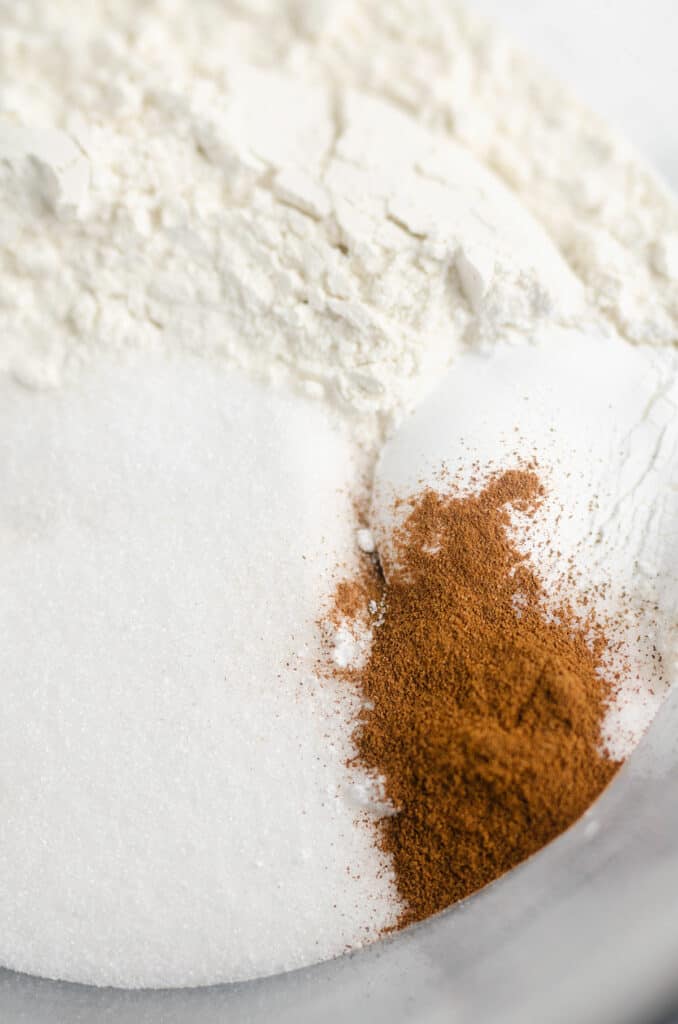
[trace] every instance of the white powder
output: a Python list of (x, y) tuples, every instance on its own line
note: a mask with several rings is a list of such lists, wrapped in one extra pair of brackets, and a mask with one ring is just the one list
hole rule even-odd
[(59, 380), (66, 363), (122, 346), (179, 347), (223, 357), (264, 376), (286, 371), (316, 394), (327, 394), (351, 411), (388, 413), (414, 401), (464, 342), (490, 337), (499, 327), (526, 335), (545, 320), (569, 320), (585, 306), (582, 288), (539, 226), (492, 174), (444, 135), (430, 131), (398, 106), (348, 86), (350, 73), (323, 68), (325, 46), (289, 33), (296, 4), (276, 4), (279, 14), (263, 27), (253, 10), (225, 15), (222, 4), (202, 4), (197, 34), (189, 29), (180, 3), (98, 5), (100, 17), (86, 18), (74, 2), (37, 16), (30, 3), (6, 12), (13, 29), (5, 33), (1, 148), (4, 190), (0, 366), (35, 382)]
[[(324, 410), (289, 394), (300, 392), (336, 407), (373, 458), (377, 443), (463, 350), (536, 339), (559, 325), (587, 325), (634, 342), (671, 343), (678, 337), (678, 207), (621, 142), (498, 36), (445, 0), (93, 0), (0, 2), (0, 597), (5, 671), (0, 808), (8, 835), (0, 854), (0, 961), (30, 971), (101, 983), (166, 985), (244, 978), (317, 960), (374, 937), (397, 913), (391, 878), (354, 815), (384, 812), (377, 780), (350, 778), (345, 767), (355, 703), (347, 692), (337, 704), (313, 676), (319, 641), (312, 625), (329, 589), (329, 568), (373, 547), (373, 537), (352, 534), (349, 493), (360, 473), (351, 446)], [(359, 662), (370, 639), (347, 628), (333, 640), (341, 664)], [(272, 385), (266, 394), (237, 370)]]
[(372, 531), (367, 528), (362, 528), (357, 531), (356, 538), (358, 546), (363, 553), (371, 554), (375, 552), (376, 548), (376, 543)]
[[(180, 346), (229, 358), (259, 374), (284, 373), (354, 410), (389, 413), (413, 402), (464, 343), (509, 329), (524, 338), (542, 323), (585, 315), (586, 301), (633, 341), (670, 342), (678, 334), (678, 291), (673, 254), (678, 218), (676, 204), (609, 130), (492, 32), (454, 5), (435, 0), (397, 0), (387, 5), (351, 0), (227, 3), (205, 0), (190, 15), (180, 0), (96, 2), (84, 10), (77, 0), (48, 6), (32, 0), (3, 7), (1, 116), (3, 213), (0, 364), (35, 380), (58, 380), (65, 362), (89, 358), (98, 347)], [(523, 205), (451, 138), (462, 142), (512, 186)]]
[(5, 379), (0, 388), (0, 615), (2, 642), (2, 715), (0, 719), (0, 879), (0, 962), (22, 970), (86, 982), (131, 985), (200, 984), (290, 969), (373, 939), (394, 920), (399, 904), (390, 875), (367, 827), (356, 827), (355, 817), (381, 810), (379, 787), (346, 768), (355, 700), (315, 678), (318, 644), (313, 624), (331, 585), (332, 568), (355, 559), (348, 490), (356, 472), (351, 447), (317, 405), (267, 392), (258, 385), (184, 357), (173, 364), (154, 358), (132, 368), (102, 367), (73, 388), (36, 396)]

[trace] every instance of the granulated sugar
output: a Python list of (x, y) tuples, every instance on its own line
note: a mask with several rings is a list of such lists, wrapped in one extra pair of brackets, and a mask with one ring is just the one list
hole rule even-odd
[(105, 366), (64, 392), (36, 394), (6, 380), (0, 382), (0, 600), (2, 651), (0, 910), (0, 961), (20, 970), (102, 984), (146, 985), (195, 984), (256, 976), (340, 954), (393, 922), (398, 902), (369, 830), (354, 822), (365, 811), (365, 780), (347, 770), (354, 701), (314, 678), (317, 643), (313, 627), (337, 562), (351, 566), (355, 549), (347, 484), (355, 479), (353, 449), (320, 408), (186, 358), (174, 363), (147, 359), (132, 368)]

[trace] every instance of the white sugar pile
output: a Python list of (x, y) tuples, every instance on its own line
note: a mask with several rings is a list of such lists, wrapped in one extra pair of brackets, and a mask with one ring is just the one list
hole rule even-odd
[(337, 494), (355, 474), (351, 448), (318, 405), (269, 393), (259, 386), (185, 357), (176, 363), (148, 359), (133, 369), (103, 367), (70, 390), (36, 395), (5, 379), (0, 385), (0, 609), (3, 660), (0, 753), (2, 836), (0, 847), (0, 961), (26, 971), (98, 983), (134, 985), (194, 984), (248, 977), (336, 955), (392, 922), (397, 902), (369, 830), (353, 824), (365, 787), (346, 770), (353, 705), (315, 682), (316, 639), (313, 626), (335, 564), (355, 557), (348, 495)]

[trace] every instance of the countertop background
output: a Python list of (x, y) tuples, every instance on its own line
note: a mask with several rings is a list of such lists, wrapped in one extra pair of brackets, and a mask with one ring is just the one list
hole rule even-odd
[(526, 49), (530, 50), (586, 103), (617, 126), (638, 148), (672, 186), (678, 192), (678, 2), (674, 0), (467, 0), (477, 10), (494, 18)]

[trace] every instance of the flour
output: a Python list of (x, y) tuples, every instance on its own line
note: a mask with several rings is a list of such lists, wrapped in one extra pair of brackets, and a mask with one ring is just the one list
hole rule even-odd
[(268, 378), (289, 378), (311, 394), (328, 397), (354, 416), (368, 436), (420, 397), (461, 349), (505, 332), (527, 339), (544, 323), (609, 322), (631, 341), (673, 342), (678, 334), (678, 287), (675, 264), (676, 204), (618, 139), (502, 39), (452, 4), (399, 0), (387, 6), (356, 0), (317, 3), (200, 3), (188, 27), (182, 2), (91, 4), (86, 12), (73, 0), (47, 11), (35, 1), (2, 7), (2, 276), (0, 365), (37, 384), (52, 384), (99, 349), (188, 348)]
[[(527, 336), (543, 321), (573, 319), (586, 307), (581, 288), (547, 236), (493, 175), (444, 135), (430, 131), (408, 113), (375, 95), (345, 87), (345, 75), (309, 66), (315, 48), (298, 37), (296, 51), (284, 16), (269, 29), (284, 51), (283, 70), (260, 67), (262, 38), (253, 13), (246, 20), (204, 4), (202, 16), (211, 16), (209, 38), (186, 39), (180, 5), (150, 5), (139, 21), (137, 4), (117, 4), (108, 28), (60, 9), (57, 23), (75, 26), (60, 42), (50, 16), (23, 23), (24, 7), (7, 13), (15, 28), (5, 36), (3, 127), (4, 247), (1, 364), (24, 379), (54, 383), (68, 366), (87, 360), (99, 349), (181, 347), (229, 360), (261, 376), (289, 376), (313, 394), (325, 394), (350, 412), (388, 415), (412, 403), (465, 343), (491, 338), (500, 327)], [(241, 49), (253, 63), (215, 58), (227, 29), (255, 34)]]

